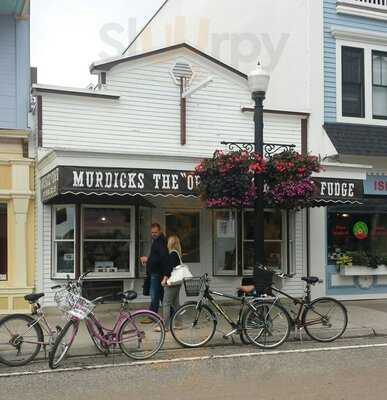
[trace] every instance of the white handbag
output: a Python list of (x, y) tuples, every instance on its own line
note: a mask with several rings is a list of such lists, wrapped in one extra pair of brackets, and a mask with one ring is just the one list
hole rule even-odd
[(175, 251), (179, 258), (180, 262), (180, 264), (173, 268), (170, 278), (167, 281), (167, 285), (172, 286), (174, 286), (182, 284), (184, 278), (192, 278), (193, 276), (190, 271), (188, 266), (185, 264), (183, 264), (182, 260), (178, 252), (176, 251)]

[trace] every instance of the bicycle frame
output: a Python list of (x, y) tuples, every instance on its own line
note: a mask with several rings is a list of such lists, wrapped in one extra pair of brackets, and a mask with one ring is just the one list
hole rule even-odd
[[(131, 312), (124, 310), (120, 310), (119, 314), (117, 315), (115, 323), (113, 328), (108, 328), (104, 327), (100, 321), (92, 313), (85, 321), (86, 325), (88, 326), (90, 335), (99, 340), (107, 348), (118, 345), (124, 341), (118, 340), (118, 334), (121, 328), (126, 321), (129, 320), (133, 321), (134, 317), (139, 314), (142, 314), (144, 310), (138, 310), (131, 313)], [(139, 328), (133, 323), (133, 333), (133, 337), (138, 337), (142, 338), (143, 334)], [(147, 310), (148, 313), (153, 315), (159, 318), (158, 314), (155, 313), (149, 310)], [(100, 330), (104, 333), (103, 337), (98, 330)], [(132, 337), (132, 336), (124, 340), (129, 341)]]
[[(307, 284), (305, 291), (305, 296), (301, 300), (290, 295), (273, 286), (269, 288), (276, 293), (280, 294), (291, 300), (294, 304), (299, 306), (297, 314), (294, 318), (288, 313), (290, 318), (297, 327), (298, 329), (302, 328), (306, 326), (310, 326), (318, 324), (321, 322), (321, 319), (311, 320), (306, 323), (302, 322), (302, 316), (306, 310), (310, 308), (309, 303), (310, 305), (310, 286)], [(275, 296), (275, 302), (280, 301), (279, 296)], [(323, 315), (320, 315), (317, 311), (313, 311), (322, 318), (323, 318)]]
[[(207, 299), (210, 303), (217, 311), (228, 323), (234, 330), (238, 329), (240, 326), (243, 313), (244, 306), (247, 305), (250, 307), (252, 307), (247, 299), (249, 297), (243, 296), (242, 298), (232, 295), (230, 295), (210, 290), (208, 286), (207, 286), (203, 294), (201, 299), (197, 303), (199, 308)], [(239, 301), (240, 305), (237, 322), (233, 321), (221, 305), (214, 299), (213, 295), (216, 296), (229, 299)]]
[[(43, 341), (34, 341), (22, 340), (26, 343), (34, 344), (38, 344), (44, 346), (51, 345), (51, 339), (57, 332), (57, 330), (53, 330), (40, 306), (35, 305), (33, 309), (31, 314), (34, 322), (29, 325), (28, 329), (18, 335), (18, 336), (25, 337), (28, 332), (30, 332), (33, 327), (38, 324), (41, 328), (43, 333)], [(49, 341), (45, 341), (44, 338), (46, 335), (50, 338)], [(37, 314), (37, 318), (33, 317)]]

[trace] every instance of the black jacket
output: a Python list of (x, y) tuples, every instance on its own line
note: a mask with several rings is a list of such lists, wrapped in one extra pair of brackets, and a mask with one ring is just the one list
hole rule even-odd
[(167, 260), (165, 264), (164, 272), (164, 276), (170, 277), (173, 269), (177, 266), (181, 264), (178, 254), (174, 251), (168, 255)]
[(158, 238), (153, 240), (147, 264), (147, 275), (156, 274), (162, 276), (164, 271), (166, 261), (167, 261), (168, 252), (166, 242), (165, 236), (161, 234)]

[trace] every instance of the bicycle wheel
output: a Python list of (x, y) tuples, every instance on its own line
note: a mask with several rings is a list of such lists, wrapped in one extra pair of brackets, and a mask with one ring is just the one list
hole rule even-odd
[(347, 311), (342, 303), (332, 298), (318, 298), (308, 305), (302, 317), (302, 323), (307, 334), (313, 339), (320, 342), (331, 342), (342, 336), (346, 329), (348, 321)]
[(16, 314), (14, 315), (8, 315), (0, 320), (0, 362), (1, 362), (9, 366), (21, 366), (25, 365), (34, 359), (40, 351), (44, 338), (42, 330), (38, 322), (30, 316), (21, 314)]
[(171, 331), (172, 335), (177, 342), (184, 347), (193, 348), (202, 346), (209, 342), (215, 334), (217, 321), (215, 316), (211, 309), (205, 305), (201, 305), (199, 309), (196, 303), (194, 304), (185, 304), (178, 309), (173, 316), (171, 322)]
[[(123, 323), (118, 334), (118, 339), (122, 352), (129, 357), (137, 360), (141, 360), (149, 358), (156, 354), (160, 350), (164, 343), (165, 337), (165, 330), (163, 321), (160, 317), (147, 311), (144, 311), (135, 313)], [(144, 324), (141, 323), (146, 319), (150, 320), (150, 323)]]
[(51, 350), (49, 353), (49, 367), (52, 369), (56, 369), (63, 360), (71, 346), (77, 333), (79, 325), (79, 321), (69, 320), (59, 334), (53, 345)]
[(243, 317), (242, 324), (244, 332), (250, 343), (261, 348), (269, 348), (271, 349), (279, 346), (287, 340), (290, 332), (290, 319), (287, 311), (281, 306), (277, 304), (263, 301), (263, 302), (256, 303), (247, 309)]
[[(101, 340), (94, 336), (92, 329), (90, 325), (86, 320), (85, 323), (85, 324), (89, 333), (89, 335), (96, 348), (98, 349), (98, 351), (104, 354), (106, 353), (106, 349), (101, 341)], [(94, 326), (98, 331), (98, 332), (102, 337), (104, 334), (104, 332), (99, 326), (95, 325)]]

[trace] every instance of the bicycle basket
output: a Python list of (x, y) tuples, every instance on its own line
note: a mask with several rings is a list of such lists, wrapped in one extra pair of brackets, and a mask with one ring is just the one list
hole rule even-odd
[(95, 304), (88, 300), (65, 289), (64, 289), (55, 293), (54, 299), (56, 303), (58, 308), (62, 311), (73, 317), (80, 319), (84, 319), (95, 309)]
[(192, 297), (199, 296), (201, 288), (203, 283), (202, 278), (198, 277), (194, 277), (192, 278), (188, 278), (183, 280), (186, 294), (188, 297)]

